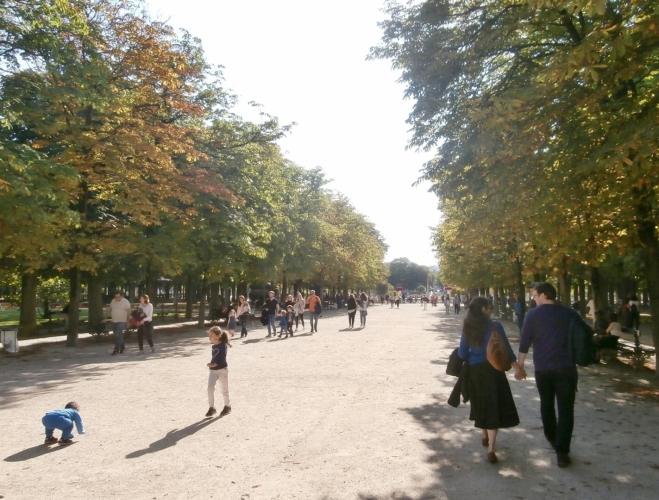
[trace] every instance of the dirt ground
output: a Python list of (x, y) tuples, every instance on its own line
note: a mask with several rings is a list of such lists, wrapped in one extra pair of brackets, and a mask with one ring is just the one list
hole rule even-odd
[[(23, 348), (17, 356), (0, 355), (0, 418), (7, 430), (1, 449), (0, 496), (7, 499), (179, 499), (202, 498), (235, 499), (447, 499), (552, 498), (654, 499), (659, 478), (659, 446), (654, 432), (659, 426), (659, 399), (648, 372), (636, 372), (617, 363), (581, 369), (571, 467), (560, 470), (543, 436), (531, 362), (526, 364), (530, 380), (518, 383), (509, 376), (522, 424), (499, 434), (497, 465), (487, 464), (479, 433), (468, 420), (468, 405), (455, 409), (445, 404), (455, 380), (443, 374), (448, 354), (458, 344), (461, 318), (430, 307), (425, 312), (417, 305), (407, 304), (393, 310), (381, 305), (370, 308), (366, 329), (348, 330), (345, 311), (327, 312), (319, 323), (319, 333), (302, 332), (287, 340), (267, 339), (262, 327), (252, 330), (246, 340), (236, 338), (229, 353), (229, 381), (233, 413), (223, 418), (205, 419), (207, 368), (211, 348), (204, 331), (192, 328), (156, 333), (157, 353), (138, 356), (134, 337), (126, 354), (111, 357), (112, 344), (85, 338), (80, 348), (68, 349), (60, 343), (42, 343)], [(69, 447), (43, 445), (42, 415), (72, 400), (79, 401), (87, 433)]]

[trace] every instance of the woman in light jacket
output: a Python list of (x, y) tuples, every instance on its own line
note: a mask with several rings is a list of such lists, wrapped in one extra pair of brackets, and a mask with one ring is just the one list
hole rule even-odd
[(295, 331), (299, 330), (298, 329), (298, 323), (301, 322), (304, 331), (304, 316), (303, 318), (305, 307), (305, 301), (301, 293), (298, 292), (295, 299), (293, 307), (295, 316)]
[(360, 316), (360, 324), (361, 328), (365, 328), (367, 312), (369, 302), (368, 297), (363, 291), (360, 295), (358, 304), (359, 308)]
[(139, 354), (144, 354), (143, 349), (143, 340), (145, 337), (151, 349), (151, 352), (155, 352), (154, 344), (152, 339), (153, 333), (153, 306), (150, 302), (149, 295), (144, 294), (139, 297), (140, 305), (138, 309), (142, 316), (142, 318), (138, 324), (138, 338)]
[(239, 295), (236, 310), (236, 316), (240, 319), (241, 327), (241, 338), (247, 336), (247, 332), (246, 323), (250, 313), (251, 312), (249, 303), (248, 303), (243, 295)]

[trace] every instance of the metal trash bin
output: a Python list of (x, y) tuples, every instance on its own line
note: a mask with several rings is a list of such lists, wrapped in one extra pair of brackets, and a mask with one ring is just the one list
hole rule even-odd
[(5, 330), (0, 331), (0, 341), (3, 346), (3, 350), (8, 353), (18, 353), (19, 351), (18, 338), (17, 340), (18, 332), (18, 327), (13, 329)]

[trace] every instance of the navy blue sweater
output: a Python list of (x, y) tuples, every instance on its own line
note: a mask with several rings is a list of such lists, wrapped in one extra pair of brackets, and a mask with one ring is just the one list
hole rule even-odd
[(229, 367), (226, 360), (228, 347), (227, 344), (222, 342), (222, 343), (212, 345), (212, 356), (211, 363), (217, 364), (215, 367), (210, 367), (211, 370), (217, 370)]
[(576, 311), (554, 304), (544, 304), (528, 311), (525, 317), (520, 337), (519, 353), (528, 353), (530, 347), (533, 346), (533, 360), (536, 371), (543, 371), (569, 368), (574, 366), (568, 351), (568, 330), (571, 318), (575, 318), (579, 321), (583, 321)]

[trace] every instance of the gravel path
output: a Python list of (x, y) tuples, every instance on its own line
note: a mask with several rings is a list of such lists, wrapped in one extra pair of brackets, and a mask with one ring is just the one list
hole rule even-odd
[[(446, 358), (458, 342), (461, 318), (430, 307), (424, 312), (418, 305), (406, 304), (396, 311), (380, 305), (370, 308), (366, 330), (347, 330), (347, 316), (334, 312), (321, 319), (318, 334), (302, 332), (286, 340), (265, 339), (262, 327), (251, 331), (247, 340), (236, 339), (229, 353), (230, 387), (233, 412), (224, 418), (206, 419), (206, 384), (210, 345), (204, 331), (191, 328), (156, 333), (157, 353), (138, 356), (134, 338), (125, 355), (110, 357), (111, 343), (87, 339), (76, 349), (67, 349), (61, 344), (41, 343), (22, 350), (18, 356), (0, 355), (0, 418), (8, 432), (1, 447), (0, 496), (9, 499), (179, 499), (202, 498), (235, 499), (392, 499), (537, 498), (647, 499), (655, 497), (659, 476), (659, 447), (652, 431), (659, 427), (659, 406), (655, 391), (643, 388), (645, 374), (612, 364), (581, 370), (571, 468), (559, 470), (542, 434), (537, 393), (529, 370), (530, 382), (515, 382), (509, 373), (522, 424), (499, 434), (497, 465), (487, 464), (479, 433), (467, 419), (469, 407), (451, 408), (445, 403), (455, 379), (444, 375)], [(87, 433), (69, 447), (43, 446), (43, 430), (40, 421), (44, 413), (74, 399), (80, 403)]]

